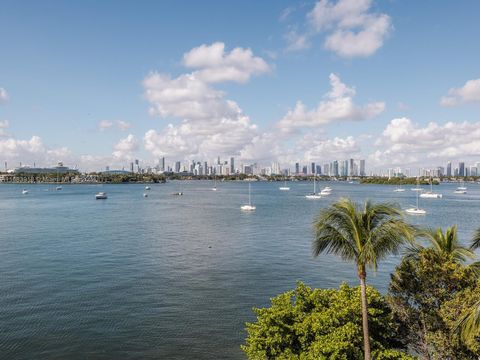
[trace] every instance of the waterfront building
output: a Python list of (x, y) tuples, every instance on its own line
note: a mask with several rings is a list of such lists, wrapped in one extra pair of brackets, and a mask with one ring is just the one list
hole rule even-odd
[(17, 174), (21, 173), (24, 174), (50, 174), (54, 173), (59, 174), (74, 173), (78, 173), (80, 172), (76, 169), (72, 169), (68, 167), (64, 166), (62, 162), (59, 162), (56, 167), (46, 168), (42, 168), (25, 166), (21, 166), (17, 168), (14, 169), (14, 173)]

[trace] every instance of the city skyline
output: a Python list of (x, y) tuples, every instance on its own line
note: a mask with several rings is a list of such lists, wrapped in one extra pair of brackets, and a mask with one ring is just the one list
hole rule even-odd
[[(126, 167), (136, 158), (152, 167), (163, 156), (177, 161), (234, 157), (238, 163), (285, 164), (338, 161), (351, 158), (364, 159), (372, 171), (400, 168), (412, 170), (446, 165), (446, 161), (476, 163), (480, 157), (480, 120), (477, 113), (480, 105), (479, 48), (456, 45), (475, 42), (480, 27), (474, 15), (480, 11), (480, 4), (468, 1), (457, 4), (426, 2), (414, 5), (404, 2), (325, 0), (301, 4), (285, 1), (269, 4), (250, 2), (226, 4), (218, 3), (138, 4), (109, 2), (80, 4), (68, 4), (58, 1), (41, 4), (31, 1), (28, 6), (5, 0), (0, 20), (10, 35), (5, 39), (0, 64), (0, 161), (12, 164), (42, 164), (46, 166), (62, 161), (87, 171)], [(217, 12), (234, 15), (212, 21), (209, 16)], [(191, 11), (185, 13), (181, 8), (187, 4)], [(169, 39), (173, 30), (176, 34), (174, 42)], [(451, 18), (453, 11), (461, 16)]]

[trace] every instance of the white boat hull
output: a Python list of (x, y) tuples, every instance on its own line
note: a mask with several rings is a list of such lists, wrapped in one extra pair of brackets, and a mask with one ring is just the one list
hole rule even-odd
[(311, 200), (321, 199), (321, 195), (315, 194), (309, 194), (305, 196), (307, 200), (308, 199), (313, 199)]
[(454, 193), (457, 194), (465, 194), (468, 192), (464, 190), (455, 190)]
[(289, 191), (290, 189), (290, 187), (279, 187), (279, 190), (282, 191)]
[(422, 209), (414, 208), (408, 208), (410, 209), (406, 209), (405, 212), (412, 215), (425, 215), (426, 213), (426, 211)]
[(395, 189), (394, 192), (403, 192), (406, 190), (404, 189)]
[(442, 198), (443, 195), (442, 194), (432, 193), (423, 193), (419, 195), (422, 198)]
[(244, 211), (255, 211), (256, 209), (256, 207), (255, 206), (247, 205), (243, 205), (242, 207), (241, 205), (241, 210)]

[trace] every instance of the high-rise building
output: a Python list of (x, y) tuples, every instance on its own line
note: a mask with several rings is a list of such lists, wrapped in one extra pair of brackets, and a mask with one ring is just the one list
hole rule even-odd
[(465, 167), (465, 163), (463, 162), (459, 162), (459, 169), (458, 176), (466, 176)]
[(295, 174), (299, 174), (300, 172), (300, 166), (298, 162), (296, 163), (295, 164)]
[(130, 164), (130, 172), (133, 173), (134, 173), (134, 164), (132, 161)]
[(230, 174), (234, 174), (235, 172), (234, 157), (231, 157), (230, 160)]
[(165, 157), (162, 157), (160, 160), (160, 168), (159, 170), (163, 172), (165, 171)]
[(447, 162), (446, 172), (446, 176), (449, 177), (453, 176), (452, 175), (452, 164), (450, 160), (449, 162)]
[(344, 164), (343, 169), (344, 172), (343, 172), (342, 176), (348, 176), (349, 172), (349, 164), (348, 160), (344, 160), (343, 163)]
[(363, 159), (361, 160), (360, 161), (360, 171), (359, 175), (363, 177), (364, 176), (366, 176), (365, 165), (365, 160)]
[(354, 170), (354, 159), (349, 159), (348, 175), (350, 176), (354, 176), (355, 175)]
[(315, 162), (312, 162), (311, 165), (311, 174), (315, 174), (316, 172)]
[(339, 164), (337, 160), (336, 160), (334, 161), (333, 162), (333, 175), (335, 176), (339, 176)]
[(322, 170), (320, 165), (316, 165), (316, 174), (318, 175), (322, 175)]
[(179, 161), (175, 162), (175, 172), (178, 173), (180, 172), (181, 167), (181, 163), (182, 162)]
[(303, 171), (301, 172), (305, 175), (309, 174), (308, 173), (308, 167), (307, 166), (303, 166)]

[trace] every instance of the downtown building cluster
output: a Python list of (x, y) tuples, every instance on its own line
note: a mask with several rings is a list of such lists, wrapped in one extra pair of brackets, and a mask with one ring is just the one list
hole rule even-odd
[(226, 160), (222, 160), (219, 156), (214, 162), (210, 163), (207, 161), (176, 161), (168, 165), (164, 156), (158, 160), (157, 166), (142, 168), (138, 159), (130, 163), (130, 172), (135, 173), (168, 173), (181, 174), (195, 176), (210, 176), (215, 175), (224, 176), (240, 174), (250, 175), (273, 176), (277, 175), (286, 176), (308, 176), (312, 175), (337, 177), (346, 176), (366, 176), (365, 165), (365, 160), (359, 160), (349, 159), (340, 161), (336, 160), (320, 165), (315, 162), (311, 162), (305, 165), (298, 162), (294, 164), (293, 169), (289, 167), (282, 167), (279, 162), (272, 162), (270, 166), (260, 166), (256, 163), (241, 164), (237, 165), (233, 156)]
[(403, 169), (399, 167), (395, 168), (389, 169), (386, 175), (382, 174), (382, 175), (390, 177), (412, 177), (416, 176), (425, 177), (471, 177), (469, 176), (475, 177), (480, 176), (480, 162), (470, 165), (466, 165), (465, 161), (459, 161), (455, 167), (450, 160), (445, 166), (439, 166), (431, 168), (422, 168), (418, 169), (418, 172), (411, 171), (410, 169)]

